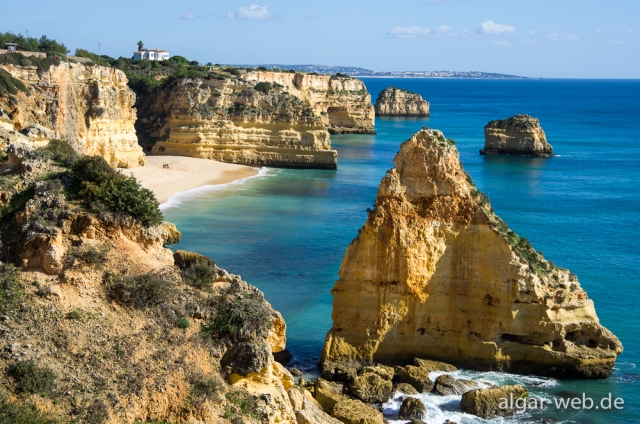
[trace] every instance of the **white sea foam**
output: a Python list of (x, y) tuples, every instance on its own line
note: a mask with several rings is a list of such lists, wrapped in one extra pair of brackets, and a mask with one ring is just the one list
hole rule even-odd
[(244, 184), (252, 179), (274, 175), (277, 171), (276, 169), (261, 167), (256, 175), (251, 176), (236, 180), (226, 184), (206, 185), (188, 190), (176, 193), (170, 196), (168, 200), (160, 205), (160, 209), (164, 211), (173, 208), (180, 206), (183, 203), (194, 199), (205, 194), (231, 189)]
[[(463, 413), (460, 409), (461, 396), (454, 395), (444, 396), (434, 393), (423, 393), (410, 396), (420, 399), (424, 404), (427, 410), (427, 416), (422, 420), (428, 423), (444, 423), (447, 419), (461, 424), (492, 423), (498, 424), (517, 423), (532, 416), (528, 413), (518, 414), (508, 417), (500, 417), (489, 420), (484, 420), (475, 416)], [(479, 383), (481, 388), (486, 388), (492, 385), (499, 386), (507, 384), (520, 384), (534, 391), (538, 388), (546, 388), (558, 386), (558, 382), (551, 378), (518, 375), (498, 372), (481, 372), (461, 370), (454, 372), (447, 373), (441, 372), (433, 372), (428, 375), (433, 380), (443, 374), (449, 374), (457, 379), (468, 379)], [(383, 405), (383, 413), (390, 424), (406, 423), (406, 420), (399, 420), (398, 415), (402, 401), (407, 395), (395, 394), (393, 398)], [(531, 397), (538, 399), (544, 399), (551, 403), (552, 397), (546, 394), (532, 392)]]

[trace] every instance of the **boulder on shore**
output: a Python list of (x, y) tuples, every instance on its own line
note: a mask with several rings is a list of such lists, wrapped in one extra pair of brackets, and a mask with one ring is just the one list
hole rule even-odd
[(503, 416), (512, 414), (516, 405), (516, 400), (520, 398), (527, 398), (529, 394), (528, 390), (519, 385), (509, 385), (496, 388), (482, 389), (478, 389), (472, 390), (462, 395), (460, 407), (463, 412), (481, 417), (481, 418), (486, 419), (498, 416)]
[(420, 399), (408, 397), (402, 402), (399, 412), (399, 418), (404, 420), (421, 419), (426, 416), (426, 408), (424, 404)]
[(383, 414), (375, 408), (360, 401), (351, 399), (346, 399), (336, 404), (331, 415), (338, 420), (345, 424), (383, 424)]

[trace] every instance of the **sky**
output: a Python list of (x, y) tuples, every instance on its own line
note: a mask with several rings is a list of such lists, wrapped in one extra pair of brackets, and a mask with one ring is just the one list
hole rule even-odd
[(22, 0), (16, 2), (2, 1), (3, 12), (0, 16), (0, 30), (38, 36), (45, 34), (66, 44), (72, 52), (78, 47), (114, 57), (131, 57), (140, 39), (147, 47), (160, 48), (202, 63), (239, 64), (313, 64), (355, 66), (382, 71), (406, 70), (421, 71), (447, 70), (493, 72), (543, 78), (640, 78), (640, 0), (334, 0), (316, 1), (284, 0), (213, 1), (193, 0)]

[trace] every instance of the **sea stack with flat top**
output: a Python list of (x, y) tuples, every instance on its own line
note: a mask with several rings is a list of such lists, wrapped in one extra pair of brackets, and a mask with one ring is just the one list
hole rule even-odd
[(495, 120), (488, 123), (484, 128), (485, 138), (485, 144), (484, 149), (480, 150), (480, 154), (502, 154), (524, 156), (528, 156), (549, 157), (553, 156), (553, 147), (546, 141), (546, 136), (540, 124), (538, 119), (526, 114), (519, 114), (504, 120)]
[(432, 359), (475, 370), (488, 370), (571, 378), (604, 378), (610, 375), (617, 356), (623, 349), (617, 337), (599, 323), (593, 302), (570, 271), (556, 266), (533, 248), (527, 239), (519, 236), (495, 213), (488, 200), (474, 185), (469, 175), (463, 170), (455, 144), (438, 130), (423, 129), (401, 145), (392, 168), (381, 181), (374, 207), (364, 225), (346, 250), (333, 291), (333, 326), (327, 335), (321, 359), (324, 370), (330, 363), (355, 366), (373, 364), (404, 365), (413, 363), (414, 358)]
[(395, 87), (388, 87), (380, 93), (376, 101), (375, 108), (375, 112), (376, 116), (406, 116), (425, 117), (429, 116), (429, 103), (422, 98), (419, 94)]

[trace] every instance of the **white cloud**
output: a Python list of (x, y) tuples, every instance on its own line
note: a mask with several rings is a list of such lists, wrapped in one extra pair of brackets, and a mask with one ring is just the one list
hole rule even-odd
[(510, 25), (502, 24), (498, 24), (490, 20), (481, 24), (481, 26), (478, 30), (478, 33), (493, 35), (498, 35), (503, 34), (514, 33), (516, 28)]
[(579, 39), (576, 35), (564, 32), (556, 32), (554, 33), (550, 33), (546, 38), (550, 41), (576, 41)]
[(231, 12), (227, 14), (228, 18), (232, 19), (253, 20), (270, 20), (275, 18), (276, 16), (268, 10), (267, 6), (260, 6), (253, 4), (248, 7), (239, 7), (236, 12)]
[(194, 20), (199, 18), (200, 16), (190, 11), (188, 11), (178, 17), (178, 19), (185, 20)]
[(432, 34), (432, 30), (428, 28), (419, 27), (418, 25), (413, 27), (396, 27), (390, 30), (388, 34), (394, 37), (399, 38), (414, 38), (427, 36)]
[(470, 31), (466, 29), (460, 33), (456, 32), (450, 27), (446, 25), (443, 25), (433, 30), (432, 29), (418, 26), (410, 27), (395, 27), (388, 32), (388, 35), (397, 38), (416, 38), (429, 36), (442, 37), (466, 37), (470, 35)]
[(497, 46), (504, 47), (511, 47), (514, 45), (510, 42), (506, 41), (496, 41), (493, 43)]
[(534, 39), (529, 39), (525, 40), (520, 43), (521, 44), (532, 46), (542, 44), (542, 42), (536, 38), (532, 38)]
[(316, 14), (314, 13), (310, 13), (306, 15), (306, 19), (309, 20), (317, 20), (321, 18)]
[(438, 35), (454, 36), (457, 35), (450, 26), (443, 25), (439, 27), (435, 30), (435, 33)]

